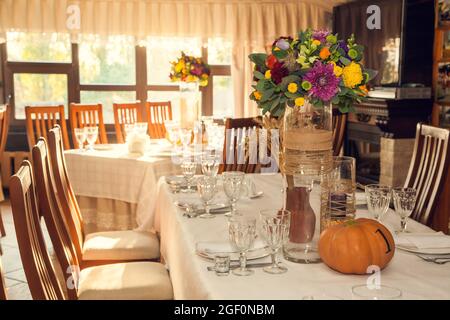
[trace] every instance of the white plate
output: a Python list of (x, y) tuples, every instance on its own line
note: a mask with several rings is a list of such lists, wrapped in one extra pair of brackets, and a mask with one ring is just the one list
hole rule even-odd
[(450, 254), (450, 248), (418, 248), (414, 246), (398, 245), (396, 245), (396, 248), (405, 251), (412, 253), (421, 254)]
[[(201, 250), (198, 248), (199, 244), (206, 244), (206, 242), (200, 242), (196, 244), (196, 254), (203, 258), (210, 260), (214, 260), (214, 256), (219, 253), (228, 253), (230, 256), (230, 260), (233, 261), (239, 261), (239, 252), (216, 252), (210, 251), (206, 249)], [(260, 259), (266, 257), (270, 255), (270, 251), (268, 246), (264, 246), (266, 247), (262, 247), (251, 249), (246, 253), (247, 260), (251, 260)], [(213, 242), (209, 242), (210, 245)]]
[(97, 144), (93, 146), (93, 149), (99, 151), (104, 151), (113, 150), (113, 146), (112, 145), (104, 144)]

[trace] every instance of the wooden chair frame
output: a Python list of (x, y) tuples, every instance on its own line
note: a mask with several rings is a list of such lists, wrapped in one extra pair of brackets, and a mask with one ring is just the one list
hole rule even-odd
[(137, 122), (142, 122), (141, 107), (141, 101), (137, 101), (134, 103), (114, 103), (113, 105), (114, 117), (114, 121), (117, 140), (118, 143), (124, 143), (126, 138), (126, 133), (124, 129), (124, 124), (133, 124)]
[(57, 124), (61, 127), (64, 145), (64, 149), (70, 149), (70, 146), (66, 124), (65, 114), (63, 105), (56, 106), (25, 106), (27, 137), (30, 151), (40, 137), (47, 138), (47, 132)]
[(82, 128), (86, 126), (98, 126), (98, 133), (99, 131), (98, 139), (96, 143), (101, 144), (107, 144), (108, 142), (105, 124), (103, 119), (102, 104), (81, 104), (71, 103), (69, 107), (71, 129), (74, 148), (79, 148), (78, 142), (75, 138), (75, 128)]
[[(6, 105), (4, 110), (0, 111), (0, 159), (3, 159), (3, 155), (5, 150), (9, 129), (10, 113), (10, 106)], [(6, 236), (6, 232), (2, 218), (2, 214), (0, 209), (0, 238)], [(3, 199), (4, 198), (3, 194), (3, 190), (0, 190), (0, 195)], [(0, 186), (1, 188), (1, 184), (0, 182)]]
[(8, 300), (7, 299), (6, 285), (4, 280), (2, 264), (1, 259), (2, 254), (1, 243), (0, 246), (0, 301), (4, 300)]
[(146, 109), (148, 125), (149, 134), (151, 138), (156, 139), (160, 139), (165, 138), (166, 130), (164, 124), (164, 120), (172, 120), (172, 106), (170, 101), (155, 102), (151, 102), (147, 101), (146, 104)]
[(11, 177), (10, 181), (11, 203), (13, 213), (14, 221), (21, 258), (30, 291), (34, 300), (60, 300), (64, 299), (64, 295), (60, 286), (47, 249), (40, 224), (40, 220), (35, 192), (35, 187), (32, 169), (30, 162), (24, 161), (23, 165), (16, 174)]
[(417, 125), (414, 149), (408, 174), (405, 182), (404, 187), (412, 187), (417, 189), (417, 196), (416, 205), (410, 217), (415, 220), (439, 230), (448, 232), (449, 216), (450, 207), (441, 206), (439, 211), (436, 210), (439, 199), (448, 201), (448, 199), (443, 199), (442, 194), (446, 189), (448, 193), (444, 198), (450, 197), (449, 185), (450, 179), (449, 167), (450, 159), (450, 151), (449, 142), (450, 130), (439, 128), (419, 123)]

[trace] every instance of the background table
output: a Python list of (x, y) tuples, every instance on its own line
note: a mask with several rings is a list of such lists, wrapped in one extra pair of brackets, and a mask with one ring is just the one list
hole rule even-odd
[(90, 232), (105, 230), (117, 230), (135, 228), (150, 231), (153, 226), (157, 182), (160, 177), (179, 173), (179, 166), (172, 161), (170, 144), (162, 140), (153, 142), (144, 155), (130, 154), (125, 144), (119, 144), (111, 145), (111, 150), (95, 150), (91, 151), (69, 150), (64, 153), (70, 178), (74, 192), (78, 196), (83, 216), (86, 221), (86, 225), (91, 225)]
[[(183, 217), (181, 211), (172, 203), (177, 199), (181, 198), (199, 199), (196, 195), (186, 195), (172, 194), (164, 181), (160, 180), (158, 184), (158, 195), (155, 224), (161, 235), (161, 252), (169, 268), (176, 299), (301, 299), (307, 295), (326, 299), (334, 296), (344, 299), (352, 299), (351, 287), (355, 285), (365, 284), (369, 276), (364, 275), (344, 275), (332, 270), (322, 263), (316, 264), (299, 264), (283, 261), (289, 269), (287, 273), (279, 275), (270, 275), (257, 268), (254, 274), (248, 277), (240, 277), (233, 275), (219, 277), (205, 268), (213, 263), (201, 258), (195, 254), (195, 244), (200, 241), (228, 241), (227, 217), (220, 215), (212, 219), (191, 219)], [(393, 260), (381, 273), (381, 284), (396, 287), (402, 290), (404, 299), (450, 299), (450, 264), (440, 265), (427, 262), (412, 254), (396, 250)], [(264, 191), (264, 196), (258, 200), (243, 199), (238, 202), (238, 209), (245, 214), (258, 213), (260, 209), (277, 208), (281, 205), (281, 175), (252, 175), (258, 189)], [(390, 228), (400, 228), (399, 219), (393, 212), (389, 212), (383, 222)], [(410, 231), (425, 232), (433, 232), (429, 228), (410, 220), (408, 227)], [(365, 216), (368, 212), (359, 210), (357, 216)]]

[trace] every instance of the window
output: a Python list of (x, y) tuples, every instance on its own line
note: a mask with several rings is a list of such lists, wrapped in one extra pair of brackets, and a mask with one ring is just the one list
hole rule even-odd
[(113, 107), (113, 103), (124, 102), (134, 102), (136, 99), (136, 91), (81, 91), (80, 96), (81, 103), (92, 103), (94, 104), (101, 103), (103, 107), (103, 117), (105, 123), (114, 123)]
[(70, 37), (68, 34), (46, 33), (48, 34), (36, 33), (8, 32), (6, 37), (7, 41), (7, 60), (17, 62), (44, 62), (69, 63), (72, 61), (71, 54), (71, 48)]
[(177, 85), (170, 81), (169, 75), (171, 68), (170, 62), (175, 61), (180, 56), (182, 51), (189, 55), (197, 56), (201, 56), (201, 42), (199, 38), (180, 38), (172, 37), (174, 38), (158, 37), (149, 37), (147, 40), (147, 83), (153, 85)]
[(40, 105), (58, 105), (62, 104), (67, 107), (68, 103), (67, 84), (67, 76), (60, 74), (41, 74), (18, 73), (14, 74), (15, 112), (15, 119), (25, 119), (25, 106)]
[(232, 42), (221, 38), (209, 38), (208, 41), (208, 63), (212, 65), (231, 65), (232, 51)]
[(82, 36), (79, 45), (79, 57), (80, 79), (80, 84), (122, 84), (127, 85), (136, 83), (135, 49), (133, 37), (115, 36), (110, 37), (105, 41), (94, 35)]
[(234, 100), (231, 76), (214, 76), (213, 83), (213, 116), (216, 118), (232, 117), (234, 113)]

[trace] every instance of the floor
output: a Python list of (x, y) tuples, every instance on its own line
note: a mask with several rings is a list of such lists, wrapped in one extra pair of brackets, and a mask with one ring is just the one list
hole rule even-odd
[(6, 282), (8, 299), (13, 300), (31, 300), (31, 295), (26, 280), (21, 260), (16, 237), (15, 232), (11, 209), (9, 201), (5, 201), (0, 204), (1, 213), (6, 231), (6, 237), (0, 239), (3, 250), (3, 255), (0, 259), (3, 266), (5, 281)]

